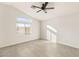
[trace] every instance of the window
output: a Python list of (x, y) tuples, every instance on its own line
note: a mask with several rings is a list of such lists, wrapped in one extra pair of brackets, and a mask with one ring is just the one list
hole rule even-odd
[(28, 34), (32, 32), (32, 19), (27, 18), (23, 17), (20, 17), (16, 19), (16, 24), (17, 32), (19, 33), (23, 33)]

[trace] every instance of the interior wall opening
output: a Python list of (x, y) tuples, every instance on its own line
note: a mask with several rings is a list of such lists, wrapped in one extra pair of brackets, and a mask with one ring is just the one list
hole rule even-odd
[(49, 25), (45, 26), (47, 27), (47, 40), (51, 41), (52, 42), (56, 43), (57, 34), (56, 36), (57, 33), (57, 30), (53, 27)]

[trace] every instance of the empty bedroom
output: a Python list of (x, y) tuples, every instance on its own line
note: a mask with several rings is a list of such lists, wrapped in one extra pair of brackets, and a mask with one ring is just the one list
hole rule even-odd
[(79, 57), (79, 2), (0, 2), (0, 57)]

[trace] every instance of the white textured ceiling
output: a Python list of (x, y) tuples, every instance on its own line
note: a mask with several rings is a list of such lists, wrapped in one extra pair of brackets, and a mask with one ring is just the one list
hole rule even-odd
[(18, 2), (14, 3), (16, 2), (12, 3), (14, 2), (10, 3), (11, 2), (7, 3), (9, 2), (5, 3), (6, 4), (12, 5), (13, 6), (24, 12), (28, 15), (39, 20), (46, 20), (54, 18), (53, 17), (67, 15), (77, 13), (79, 13), (79, 3), (77, 2), (49, 2), (48, 8), (49, 7), (53, 7), (54, 5), (55, 9), (49, 10), (46, 11), (49, 13), (45, 13), (42, 11), (38, 13), (35, 12), (40, 9), (32, 9), (31, 6), (34, 5), (41, 6), (42, 2)]

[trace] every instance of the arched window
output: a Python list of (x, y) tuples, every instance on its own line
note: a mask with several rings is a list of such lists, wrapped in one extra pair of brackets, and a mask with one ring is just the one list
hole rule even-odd
[(17, 32), (19, 33), (23, 33), (28, 34), (32, 32), (32, 19), (31, 19), (24, 17), (20, 17), (16, 19), (16, 24)]

